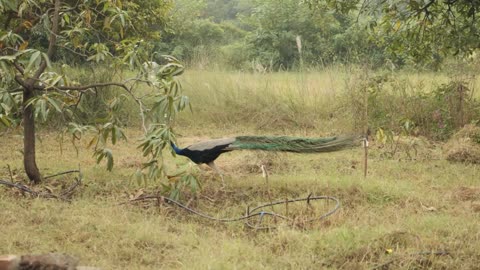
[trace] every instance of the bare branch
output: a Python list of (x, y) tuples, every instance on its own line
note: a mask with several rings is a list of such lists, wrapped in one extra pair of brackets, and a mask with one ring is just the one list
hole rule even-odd
[(16, 75), (15, 76), (15, 81), (19, 84), (24, 88), (27, 88), (28, 87), (26, 83), (23, 79), (22, 75), (18, 74)]
[(82, 185), (82, 174), (79, 168), (78, 170), (72, 170), (60, 173), (46, 177), (47, 178), (52, 178), (58, 176), (67, 174), (78, 173), (79, 176), (74, 178), (75, 182), (69, 187), (64, 190), (59, 194), (55, 194), (48, 192), (41, 192), (34, 190), (27, 186), (20, 183), (13, 182), (13, 177), (14, 176), (10, 175), (11, 181), (4, 180), (0, 179), (0, 185), (4, 185), (11, 188), (15, 188), (23, 192), (31, 194), (33, 197), (48, 198), (53, 198), (68, 201), (78, 186)]
[(80, 56), (84, 57), (88, 57), (88, 55), (78, 52), (73, 49), (70, 48), (66, 46), (62, 46), (60, 45), (58, 46), (69, 51), (72, 53), (77, 55)]
[(12, 93), (19, 92), (23, 91), (23, 87), (18, 87), (16, 88), (7, 90), (8, 93)]
[(427, 12), (428, 12), (428, 8), (433, 4), (437, 1), (436, 0), (432, 0), (425, 5), (425, 6), (420, 9), (421, 10)]
[(15, 61), (13, 61), (13, 64), (16, 69), (23, 75), (24, 73), (24, 68), (19, 64)]
[[(126, 85), (122, 83), (112, 82), (109, 82), (105, 83), (96, 83), (88, 85), (76, 86), (62, 86), (56, 87), (54, 88), (60, 90), (64, 91), (69, 90), (80, 91), (84, 91), (92, 88), (101, 87), (116, 86), (124, 89), (129, 92), (130, 92), (130, 90)], [(38, 87), (41, 89), (45, 89), (45, 87), (40, 87), (42, 86)]]

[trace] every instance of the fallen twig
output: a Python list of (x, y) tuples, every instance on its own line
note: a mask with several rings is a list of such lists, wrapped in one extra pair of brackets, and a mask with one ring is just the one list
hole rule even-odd
[(75, 177), (75, 182), (69, 187), (62, 191), (59, 195), (47, 192), (40, 192), (33, 190), (29, 187), (20, 183), (13, 182), (13, 177), (11, 176), (12, 181), (9, 181), (0, 179), (0, 185), (4, 185), (11, 188), (15, 188), (23, 192), (28, 193), (34, 197), (45, 198), (52, 198), (64, 200), (68, 201), (78, 186), (80, 186), (82, 181), (82, 174), (80, 170), (71, 170), (49, 176), (44, 178), (45, 179), (51, 178), (62, 175), (74, 173), (78, 173), (80, 175), (77, 177)]
[(16, 183), (10, 182), (6, 180), (1, 180), (0, 178), (0, 184), (8, 186), (12, 188), (16, 188), (24, 192), (30, 193), (31, 194), (37, 197), (38, 193), (32, 190), (26, 186), (19, 183)]
[(79, 173), (80, 175), (81, 171), (79, 170), (68, 170), (70, 171), (66, 171), (62, 172), (52, 175), (44, 177), (44, 179), (47, 179), (63, 175), (68, 174), (75, 173)]

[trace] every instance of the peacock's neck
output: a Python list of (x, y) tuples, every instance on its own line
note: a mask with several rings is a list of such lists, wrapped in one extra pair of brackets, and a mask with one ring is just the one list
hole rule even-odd
[(183, 155), (183, 149), (178, 148), (173, 142), (171, 142), (171, 146), (174, 150), (177, 155)]

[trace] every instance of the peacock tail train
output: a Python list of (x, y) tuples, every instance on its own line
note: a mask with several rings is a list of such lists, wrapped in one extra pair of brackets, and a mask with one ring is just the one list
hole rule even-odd
[(352, 147), (358, 144), (360, 136), (341, 136), (318, 138), (306, 138), (282, 136), (237, 136), (228, 146), (225, 150), (249, 149), (252, 150), (279, 151), (302, 153), (316, 153), (337, 151), (345, 148)]
[(300, 153), (316, 153), (337, 151), (346, 148), (355, 146), (360, 140), (361, 136), (341, 136), (321, 138), (309, 138), (278, 136), (238, 136), (227, 138), (215, 139), (196, 143), (184, 148), (179, 148), (171, 141), (171, 145), (176, 154), (188, 157), (189, 159), (198, 164), (206, 163), (216, 170), (214, 162), (221, 154), (234, 150), (253, 150), (280, 151)]

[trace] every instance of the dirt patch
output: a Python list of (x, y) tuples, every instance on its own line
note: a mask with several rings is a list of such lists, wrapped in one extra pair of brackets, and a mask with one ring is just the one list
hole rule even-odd
[(368, 196), (368, 194), (364, 193), (366, 192), (360, 188), (362, 187), (355, 185), (353, 185), (343, 189), (332, 190), (332, 193), (329, 191), (325, 194), (334, 194), (340, 198), (342, 202), (342, 205), (347, 208), (354, 208), (359, 205), (361, 205), (367, 202)]
[(473, 164), (480, 164), (480, 145), (472, 143), (469, 139), (462, 139), (448, 144), (448, 148), (446, 156), (446, 159), (452, 162), (459, 162)]
[(467, 124), (469, 125), (466, 125), (460, 130), (455, 134), (451, 137), (454, 139), (470, 138), (473, 142), (480, 144), (480, 127), (477, 126), (472, 124)]
[(478, 187), (460, 187), (455, 191), (454, 196), (457, 200), (462, 201), (475, 201), (480, 200), (480, 188)]
[(473, 164), (480, 164), (480, 127), (472, 125), (467, 125), (456, 133), (448, 143), (444, 147), (446, 154), (446, 159), (452, 162), (459, 162)]
[(245, 152), (245, 154), (225, 164), (229, 171), (235, 172), (239, 174), (262, 174), (261, 165), (265, 166), (267, 170), (271, 173), (281, 173), (288, 172), (294, 169), (296, 166), (289, 162), (284, 153), (269, 152), (263, 151), (248, 151), (250, 152)]
[(480, 187), (460, 187), (453, 191), (453, 200), (457, 203), (462, 202), (461, 204), (465, 209), (469, 209), (470, 210), (474, 213), (480, 213)]
[(471, 208), (472, 206), (472, 211), (476, 213), (480, 213), (480, 202), (476, 202), (472, 203)]
[(144, 161), (140, 158), (136, 156), (129, 156), (122, 158), (119, 163), (119, 166), (123, 168), (142, 168), (143, 164)]

